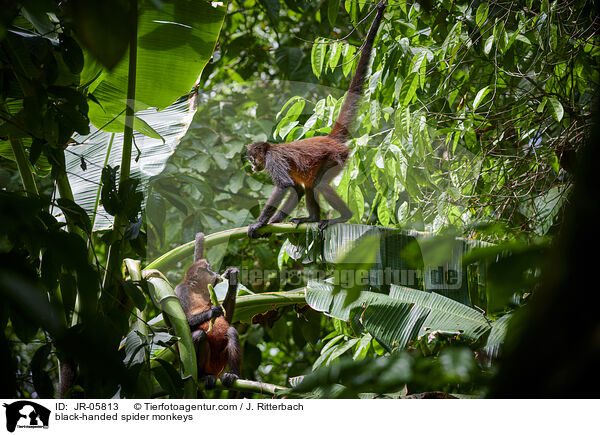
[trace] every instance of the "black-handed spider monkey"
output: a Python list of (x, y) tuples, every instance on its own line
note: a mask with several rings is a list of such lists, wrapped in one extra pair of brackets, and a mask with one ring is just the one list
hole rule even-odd
[[(342, 172), (350, 150), (344, 145), (349, 136), (349, 128), (355, 117), (359, 100), (361, 96), (374, 41), (385, 10), (385, 0), (377, 4), (377, 13), (367, 35), (350, 87), (337, 119), (329, 135), (314, 137), (286, 143), (274, 144), (267, 142), (252, 143), (247, 149), (246, 156), (251, 163), (253, 171), (268, 170), (275, 186), (273, 191), (256, 222), (248, 227), (248, 236), (252, 238), (258, 237), (257, 230), (269, 223), (282, 222), (292, 211), (305, 193), (309, 216), (290, 220), (298, 225), (304, 222), (318, 222), (321, 230), (329, 225), (349, 220), (354, 215), (330, 184), (333, 178)], [(318, 191), (340, 215), (337, 219), (321, 220), (321, 212), (317, 197)], [(289, 195), (282, 207), (273, 215), (288, 191)]]
[[(187, 269), (184, 281), (177, 285), (175, 292), (186, 315), (192, 333), (192, 337), (197, 357), (199, 379), (204, 380), (206, 389), (214, 388), (217, 378), (227, 365), (230, 370), (221, 376), (222, 383), (226, 386), (231, 386), (235, 380), (239, 378), (241, 365), (241, 348), (238, 334), (235, 328), (230, 325), (234, 314), (238, 277), (238, 270), (234, 268), (228, 268), (222, 277), (212, 271), (208, 262), (203, 258), (204, 244), (204, 237), (203, 233), (197, 233), (195, 243), (194, 260), (192, 265)], [(228, 279), (229, 286), (222, 306), (213, 306), (208, 289), (208, 285), (215, 285), (223, 278)], [(212, 328), (209, 332), (209, 321), (215, 319)]]

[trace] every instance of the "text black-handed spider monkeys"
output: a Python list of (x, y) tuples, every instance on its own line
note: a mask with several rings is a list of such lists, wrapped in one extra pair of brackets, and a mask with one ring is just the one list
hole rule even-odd
[[(195, 242), (194, 263), (187, 269), (184, 281), (177, 285), (175, 292), (187, 317), (197, 357), (199, 379), (204, 380), (206, 388), (214, 388), (217, 378), (227, 365), (229, 370), (221, 376), (222, 383), (226, 386), (231, 386), (234, 381), (239, 378), (241, 365), (241, 348), (237, 331), (234, 327), (230, 326), (234, 313), (238, 278), (238, 270), (234, 268), (228, 268), (222, 277), (212, 271), (208, 262), (203, 258), (204, 246), (204, 237), (203, 233), (197, 233)], [(223, 278), (228, 279), (229, 285), (222, 307), (212, 305), (208, 285), (215, 285)], [(215, 319), (211, 329), (209, 327), (211, 319)]]
[[(377, 13), (368, 33), (352, 80), (348, 92), (337, 119), (330, 134), (279, 144), (272, 144), (268, 142), (257, 142), (248, 146), (246, 156), (251, 163), (253, 171), (268, 170), (275, 186), (273, 191), (256, 222), (248, 227), (248, 236), (252, 238), (258, 237), (257, 230), (269, 223), (282, 222), (292, 211), (305, 193), (309, 216), (290, 220), (298, 225), (304, 222), (319, 222), (319, 228), (323, 229), (329, 225), (349, 220), (353, 214), (344, 202), (330, 185), (331, 180), (342, 171), (348, 157), (349, 151), (345, 144), (349, 137), (349, 128), (355, 117), (359, 100), (361, 96), (373, 45), (385, 8), (385, 0), (377, 4)], [(321, 221), (321, 212), (317, 196), (318, 191), (339, 214), (339, 218)], [(283, 199), (289, 191), (288, 197), (281, 208), (274, 214)]]

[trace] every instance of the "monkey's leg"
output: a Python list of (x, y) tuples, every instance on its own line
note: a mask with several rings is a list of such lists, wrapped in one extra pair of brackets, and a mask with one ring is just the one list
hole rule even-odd
[(276, 185), (264, 208), (263, 209), (256, 222), (248, 227), (248, 231), (247, 233), (250, 238), (256, 238), (260, 236), (256, 232), (258, 229), (266, 225), (272, 215), (274, 214), (285, 195), (285, 194), (289, 187), (280, 187)]
[(229, 323), (231, 323), (234, 314), (237, 291), (238, 282), (238, 278), (239, 272), (237, 268), (233, 267), (229, 267), (222, 276), (228, 280), (228, 289), (225, 297), (223, 302), (223, 306), (225, 310), (225, 320)]
[(288, 217), (291, 212), (295, 209), (298, 204), (300, 200), (304, 195), (304, 190), (301, 186), (296, 185), (291, 191), (283, 205), (277, 212), (269, 221), (268, 224), (281, 222)]
[(221, 377), (222, 384), (229, 388), (236, 379), (240, 378), (241, 360), (241, 347), (237, 330), (233, 327), (229, 327), (227, 330), (227, 345), (226, 349), (228, 364), (228, 372), (223, 374)]
[(316, 222), (320, 221), (321, 210), (318, 202), (316, 190), (312, 187), (306, 187), (306, 203), (309, 214), (309, 217), (294, 218), (289, 221), (293, 222), (297, 226), (302, 223), (309, 222)]
[(216, 376), (205, 373), (204, 368), (209, 360), (210, 356), (210, 348), (207, 341), (207, 335), (205, 331), (201, 329), (197, 329), (192, 332), (192, 339), (197, 359), (198, 375), (198, 379), (204, 382), (205, 389), (213, 389), (216, 384)]
[(332, 207), (340, 213), (340, 217), (329, 220), (322, 220), (319, 224), (319, 229), (323, 230), (328, 226), (336, 223), (340, 223), (348, 221), (353, 215), (352, 211), (348, 207), (331, 186), (327, 184), (322, 183), (319, 186), (319, 190), (323, 196), (328, 202)]

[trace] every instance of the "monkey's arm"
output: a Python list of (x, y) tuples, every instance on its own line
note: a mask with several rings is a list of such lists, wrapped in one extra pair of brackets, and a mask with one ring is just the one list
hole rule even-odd
[(211, 320), (212, 319), (223, 315), (223, 308), (220, 306), (212, 306), (207, 310), (200, 313), (186, 316), (191, 330), (197, 329), (201, 325)]
[(303, 188), (297, 185), (295, 185), (292, 190), (290, 188), (290, 193), (282, 206), (273, 217), (269, 220), (269, 224), (282, 222), (286, 218), (290, 215), (290, 213), (294, 210), (305, 193)]
[(223, 302), (223, 306), (225, 310), (225, 319), (229, 324), (232, 321), (234, 313), (237, 293), (238, 279), (239, 272), (237, 268), (233, 267), (229, 267), (222, 276), (228, 280), (228, 289), (225, 297)]
[(273, 214), (274, 214), (285, 195), (287, 188), (283, 188), (276, 185), (273, 191), (261, 213), (256, 222), (248, 227), (248, 236), (251, 238), (256, 238), (260, 236), (255, 232), (260, 228), (265, 226)]

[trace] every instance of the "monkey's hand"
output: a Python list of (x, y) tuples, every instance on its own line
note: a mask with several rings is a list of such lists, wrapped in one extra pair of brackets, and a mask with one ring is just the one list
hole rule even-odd
[(210, 309), (211, 315), (211, 319), (213, 319), (224, 315), (224, 311), (222, 306), (218, 305), (220, 306), (212, 306)]
[(239, 379), (239, 376), (233, 373), (225, 373), (220, 377), (222, 384), (226, 387), (231, 387), (236, 380)]
[(200, 378), (200, 381), (204, 381), (204, 385), (206, 390), (212, 390), (215, 388), (216, 384), (216, 379), (217, 379), (215, 375), (207, 374)]
[(230, 285), (237, 285), (238, 281), (239, 270), (235, 267), (230, 267), (226, 269), (226, 271), (222, 274), (222, 278), (226, 279), (228, 280)]
[(247, 233), (249, 238), (267, 237), (271, 234), (267, 233), (259, 235), (257, 232), (258, 229), (264, 226), (265, 225), (260, 222), (254, 222), (256, 223), (249, 225)]

